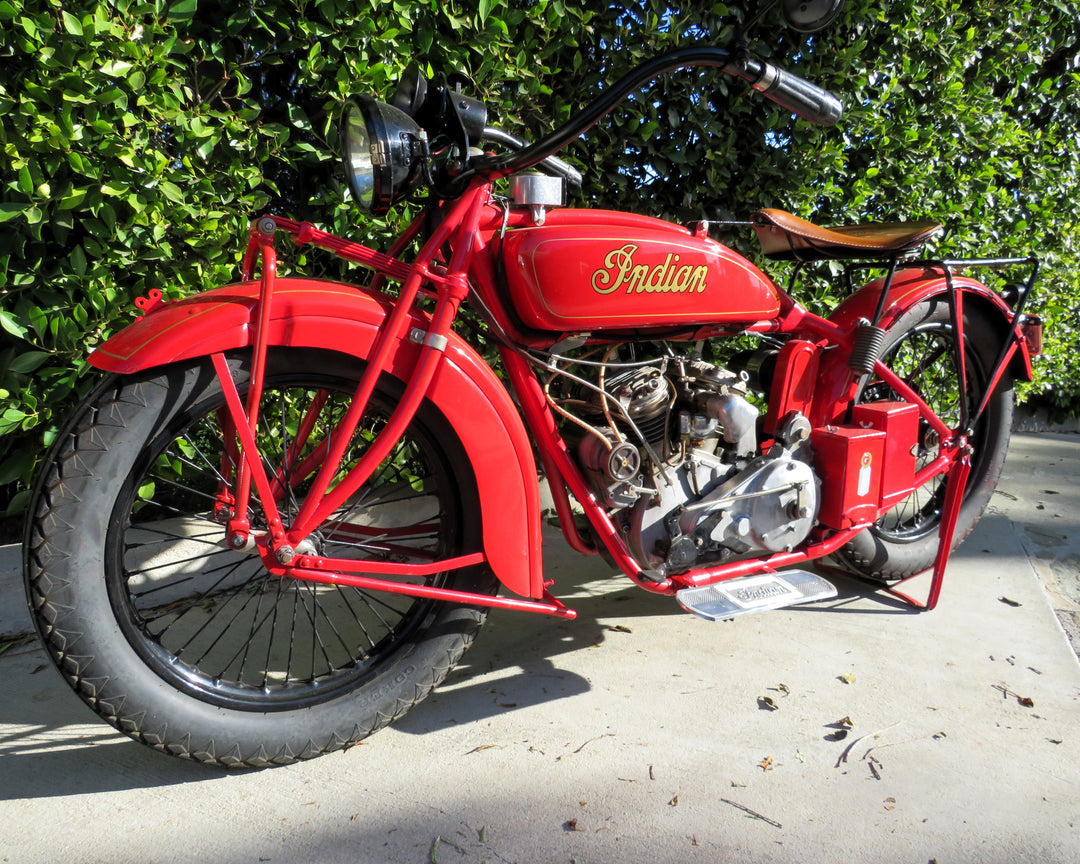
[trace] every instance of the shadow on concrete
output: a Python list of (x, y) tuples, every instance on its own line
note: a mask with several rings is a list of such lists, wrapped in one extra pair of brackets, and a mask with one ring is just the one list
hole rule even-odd
[[(555, 589), (579, 615), (574, 621), (496, 611), (461, 662), (427, 700), (394, 725), (397, 730), (412, 735), (424, 735), (449, 726), (474, 723), (513, 711), (570, 698), (590, 690), (588, 680), (560, 666), (559, 657), (600, 645), (608, 638), (625, 638), (635, 618), (686, 615), (672, 598), (646, 593), (596, 559), (579, 556), (560, 546), (551, 550), (548, 557), (557, 580)], [(9, 651), (1, 660), (6, 695), (0, 704), (0, 770), (7, 779), (0, 791), (0, 800), (41, 798), (212, 781), (233, 773), (168, 757), (125, 737), (100, 720), (71, 693), (39, 647), (29, 646)], [(833, 572), (822, 573), (838, 587), (838, 598), (823, 604), (791, 608), (799, 614), (911, 614), (914, 610), (868, 583)], [(493, 687), (490, 672), (506, 672)]]
[(223, 771), (187, 763), (158, 753), (121, 735), (102, 721), (71, 692), (39, 647), (30, 646), (5, 653), (1, 665), (5, 694), (0, 706), (0, 773), (6, 780), (0, 787), (0, 800), (26, 799), (76, 795), (177, 784), (224, 775)]

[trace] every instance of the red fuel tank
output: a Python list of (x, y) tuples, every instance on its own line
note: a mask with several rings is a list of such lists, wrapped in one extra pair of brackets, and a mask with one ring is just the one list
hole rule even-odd
[(723, 323), (750, 322), (774, 318), (781, 309), (777, 287), (749, 261), (717, 242), (660, 220), (594, 211), (561, 211), (550, 215), (558, 217), (542, 227), (524, 228), (507, 233), (501, 250), (509, 291), (516, 311), (528, 327), (555, 331), (632, 329), (715, 322)]

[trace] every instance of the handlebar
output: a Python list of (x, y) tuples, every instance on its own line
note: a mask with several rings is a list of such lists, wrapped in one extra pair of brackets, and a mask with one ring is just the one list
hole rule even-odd
[(726, 71), (750, 82), (751, 86), (771, 100), (810, 122), (820, 125), (832, 126), (838, 122), (843, 112), (843, 106), (840, 100), (830, 92), (795, 74), (754, 58), (748, 58), (741, 63), (729, 65)]
[(537, 142), (511, 154), (475, 157), (471, 163), (474, 171), (491, 178), (506, 176), (533, 168), (583, 134), (622, 102), (630, 93), (659, 76), (678, 69), (692, 66), (719, 67), (729, 74), (746, 79), (769, 98), (811, 122), (826, 125), (836, 124), (842, 112), (842, 103), (831, 93), (793, 74), (740, 53), (738, 62), (732, 63), (733, 52), (725, 47), (698, 46), (676, 50), (646, 62), (627, 74), (564, 125)]
[[(549, 156), (537, 163), (550, 172), (561, 176), (574, 186), (580, 187), (583, 180), (582, 174), (570, 164), (554, 156)], [(481, 139), (507, 145), (518, 150), (527, 146), (527, 143), (500, 129), (486, 126)]]

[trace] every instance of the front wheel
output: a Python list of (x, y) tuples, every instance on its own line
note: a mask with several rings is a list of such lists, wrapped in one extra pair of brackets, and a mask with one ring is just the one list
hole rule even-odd
[[(960, 398), (965, 400), (972, 417), (987, 387), (1002, 341), (997, 327), (977, 308), (964, 309), (965, 362), (968, 379), (967, 391), (961, 394), (955, 360), (955, 334), (947, 301), (941, 298), (924, 301), (903, 314), (886, 335), (880, 358), (921, 396), (950, 429), (960, 423)], [(856, 574), (887, 581), (903, 578), (930, 568), (936, 558), (940, 520), (945, 491), (945, 475), (940, 475), (919, 488), (845, 545), (836, 555), (842, 565)], [(975, 526), (994, 491), (1004, 463), (1010, 435), (1015, 396), (1008, 381), (1000, 382), (971, 435), (972, 467), (955, 530), (953, 548), (959, 545)], [(921, 421), (916, 466), (918, 471), (938, 456), (937, 444), (926, 423)], [(861, 402), (893, 400), (900, 398), (884, 383), (871, 381), (864, 391)]]
[[(485, 616), (478, 608), (271, 575), (256, 553), (229, 549), (220, 515), (221, 495), (229, 493), (239, 459), (220, 386), (209, 361), (201, 360), (127, 377), (111, 377), (89, 398), (47, 457), (32, 499), (24, 554), (28, 597), (39, 633), (61, 674), (92, 709), (127, 735), (172, 755), (233, 767), (284, 764), (347, 746), (401, 716), (442, 680), (475, 636)], [(397, 445), (364, 486), (309, 538), (309, 554), (373, 561), (426, 562), (478, 550), (479, 517), (474, 478), (451, 426), (435, 408), (426, 402)], [(356, 359), (326, 351), (278, 349), (269, 355), (257, 440), (285, 525), (299, 508), (320, 464), (320, 445), (331, 437), (350, 401), (363, 367)], [(390, 417), (402, 391), (399, 381), (383, 376), (346, 454), (342, 471), (354, 464)], [(498, 585), (485, 567), (427, 576), (426, 584), (477, 593), (494, 593)], [(242, 396), (247, 392), (248, 363), (235, 357), (229, 364)], [(253, 494), (248, 516), (254, 534), (266, 527), (261, 506)]]

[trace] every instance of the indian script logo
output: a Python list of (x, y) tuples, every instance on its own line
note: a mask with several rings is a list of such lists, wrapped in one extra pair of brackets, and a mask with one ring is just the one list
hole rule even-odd
[(669, 253), (664, 262), (651, 268), (646, 264), (634, 264), (633, 255), (638, 249), (637, 245), (630, 243), (609, 252), (604, 260), (604, 268), (598, 269), (592, 274), (591, 285), (597, 293), (605, 295), (610, 294), (625, 286), (625, 293), (700, 293), (705, 291), (708, 272), (707, 265), (679, 265), (680, 258), (679, 254)]

